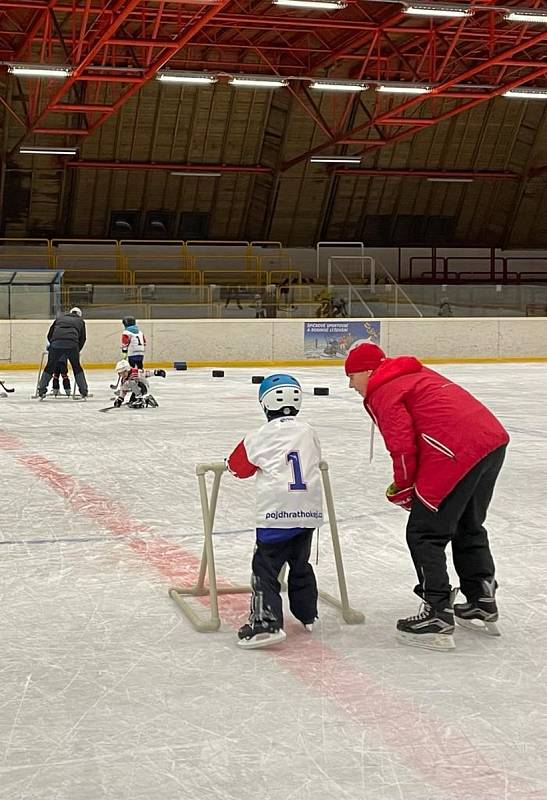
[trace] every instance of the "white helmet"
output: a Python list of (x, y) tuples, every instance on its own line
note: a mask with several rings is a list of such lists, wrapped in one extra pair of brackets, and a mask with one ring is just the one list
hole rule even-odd
[(80, 317), (82, 317), (82, 310), (78, 307), (74, 307), (70, 310), (69, 314), (74, 314)]
[(264, 379), (260, 385), (259, 390), (259, 401), (266, 414), (269, 411), (279, 411), (285, 408), (291, 408), (298, 412), (300, 410), (302, 401), (302, 392), (300, 384), (293, 376), (286, 374), (274, 374)]
[(116, 365), (115, 370), (117, 373), (121, 373), (127, 371), (131, 369), (131, 367), (128, 361), (124, 359), (121, 359)]

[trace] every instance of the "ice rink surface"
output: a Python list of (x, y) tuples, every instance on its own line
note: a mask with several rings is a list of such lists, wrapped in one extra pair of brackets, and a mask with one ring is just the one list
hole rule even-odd
[[(373, 464), (369, 463), (370, 422), (339, 367), (293, 369), (305, 389), (302, 417), (317, 427), (330, 468), (351, 603), (366, 614), (365, 625), (347, 626), (333, 608), (320, 604), (320, 619), (311, 638), (287, 612), (287, 641), (268, 650), (241, 651), (234, 632), (246, 620), (246, 596), (221, 600), (222, 630), (213, 634), (197, 633), (168, 596), (168, 587), (193, 581), (204, 539), (194, 465), (224, 458), (243, 435), (264, 422), (250, 375), (269, 373), (263, 369), (227, 369), (225, 379), (212, 379), (210, 369), (170, 372), (166, 380), (151, 379), (159, 409), (97, 412), (109, 402), (112, 372), (88, 372), (93, 398), (84, 403), (62, 399), (30, 400), (36, 377), (30, 373), (7, 373), (17, 392), (0, 401), (0, 453), (2, 460), (2, 512), (0, 518), (0, 800), (494, 800), (546, 800), (546, 555), (547, 401), (545, 364), (499, 365), (444, 365), (438, 369), (471, 390), (498, 415), (513, 437), (487, 522), (498, 573), (501, 638), (494, 639), (458, 628), (455, 652), (443, 653), (407, 647), (395, 641), (395, 619), (418, 612), (419, 601), (412, 593), (414, 575), (404, 538), (405, 512), (389, 505), (382, 496), (391, 478), (389, 458), (378, 435)], [(224, 581), (247, 582), (253, 546), (253, 481), (222, 480), (215, 532), (217, 575)], [(335, 590), (332, 553), (326, 526), (320, 538), (317, 574), (321, 588)], [(329, 397), (313, 397), (313, 386), (329, 386)]]

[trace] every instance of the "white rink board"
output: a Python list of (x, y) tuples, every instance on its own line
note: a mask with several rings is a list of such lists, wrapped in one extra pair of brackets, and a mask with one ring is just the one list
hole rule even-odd
[[(167, 595), (169, 585), (192, 577), (202, 541), (195, 463), (225, 458), (240, 436), (263, 421), (250, 376), (266, 370), (228, 369), (224, 379), (213, 379), (209, 368), (152, 379), (158, 410), (97, 412), (108, 403), (111, 372), (90, 373), (91, 401), (29, 400), (36, 376), (28, 371), (9, 374), (17, 393), (0, 402), (3, 507), (0, 519), (1, 654), (0, 709), (0, 800), (350, 800), (543, 800), (547, 795), (545, 772), (545, 588), (547, 577), (545, 510), (547, 414), (546, 369), (544, 364), (445, 365), (439, 369), (483, 399), (508, 427), (512, 440), (487, 521), (498, 571), (501, 639), (490, 639), (458, 628), (455, 653), (422, 651), (399, 644), (394, 635), (396, 618), (418, 612), (413, 571), (404, 538), (405, 512), (388, 504), (382, 495), (390, 480), (389, 459), (378, 437), (373, 465), (368, 464), (369, 421), (339, 367), (292, 369), (305, 388), (302, 416), (317, 428), (330, 466), (351, 603), (368, 617), (364, 626), (346, 626), (333, 609), (321, 603), (319, 624), (310, 638), (287, 612), (287, 642), (270, 650), (242, 652), (236, 645), (235, 630), (245, 619), (247, 598), (221, 602), (222, 629), (216, 634), (197, 634)], [(215, 538), (218, 577), (238, 583), (248, 580), (253, 544), (253, 485), (227, 476), (221, 486)], [(334, 569), (327, 535), (321, 535), (317, 573), (322, 588), (334, 590)], [(317, 385), (330, 387), (330, 397), (313, 397)]]
[[(220, 366), (224, 362), (294, 361), (304, 359), (304, 320), (139, 320), (140, 325), (148, 340), (147, 356), (148, 362), (217, 362)], [(389, 356), (411, 353), (421, 358), (462, 359), (547, 358), (547, 318), (478, 318), (388, 319), (381, 320), (381, 342)], [(22, 321), (0, 322), (0, 364), (35, 364), (39, 362), (51, 321)], [(86, 365), (115, 363), (118, 357), (122, 330), (121, 321), (93, 321), (86, 322), (88, 339), (82, 354), (82, 363)]]

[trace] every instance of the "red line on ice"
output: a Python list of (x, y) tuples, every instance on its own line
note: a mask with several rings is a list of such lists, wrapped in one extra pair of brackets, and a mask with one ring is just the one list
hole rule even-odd
[[(376, 751), (380, 745), (388, 746), (411, 773), (420, 774), (427, 783), (447, 793), (451, 800), (543, 800), (543, 792), (511, 772), (489, 764), (480, 751), (480, 743), (475, 744), (463, 734), (454, 730), (453, 725), (428, 714), (387, 686), (358, 669), (326, 645), (303, 635), (295, 635), (286, 646), (264, 652), (321, 696), (326, 697), (347, 714), (351, 720), (367, 729)], [(170, 581), (192, 582), (200, 565), (197, 557), (157, 535), (147, 525), (130, 518), (122, 505), (61, 470), (50, 460), (38, 454), (24, 453), (24, 443), (0, 428), (0, 447), (13, 453), (16, 460), (63, 497), (76, 510), (123, 540), (133, 551)], [(247, 611), (247, 600), (240, 595), (221, 597), (223, 618), (236, 628)], [(431, 654), (430, 658), (440, 662), (447, 654)], [(423, 787), (429, 797), (434, 790)], [(146, 534), (148, 538), (141, 538), (136, 534)]]

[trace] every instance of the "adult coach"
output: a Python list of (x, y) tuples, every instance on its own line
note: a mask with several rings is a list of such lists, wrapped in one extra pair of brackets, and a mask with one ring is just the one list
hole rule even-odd
[(53, 374), (57, 372), (58, 363), (65, 357), (71, 364), (76, 384), (82, 397), (86, 397), (88, 393), (88, 387), (84, 372), (80, 362), (80, 353), (86, 341), (86, 327), (82, 315), (82, 311), (75, 306), (69, 312), (58, 317), (52, 324), (48, 332), (47, 337), (49, 344), (47, 364), (42, 373), (38, 387), (38, 396), (43, 397), (47, 392), (47, 388)]
[[(388, 358), (375, 344), (363, 343), (350, 350), (345, 362), (345, 370), (350, 379), (349, 385), (363, 397), (365, 408), (381, 432), (393, 463), (393, 481), (386, 491), (387, 500), (410, 511), (406, 530), (407, 542), (418, 578), (414, 591), (424, 600), (424, 608), (418, 615), (398, 620), (397, 625), (398, 638), (406, 644), (440, 650), (453, 649), (454, 618), (465, 627), (477, 627), (492, 635), (499, 635), (495, 622), (497, 618), (495, 570), (484, 523), (496, 480), (502, 465), (509, 436), (495, 416), (469, 392), (410, 356)], [(467, 603), (453, 605), (456, 592), (451, 590), (446, 565), (445, 547), (451, 541), (453, 560)]]

